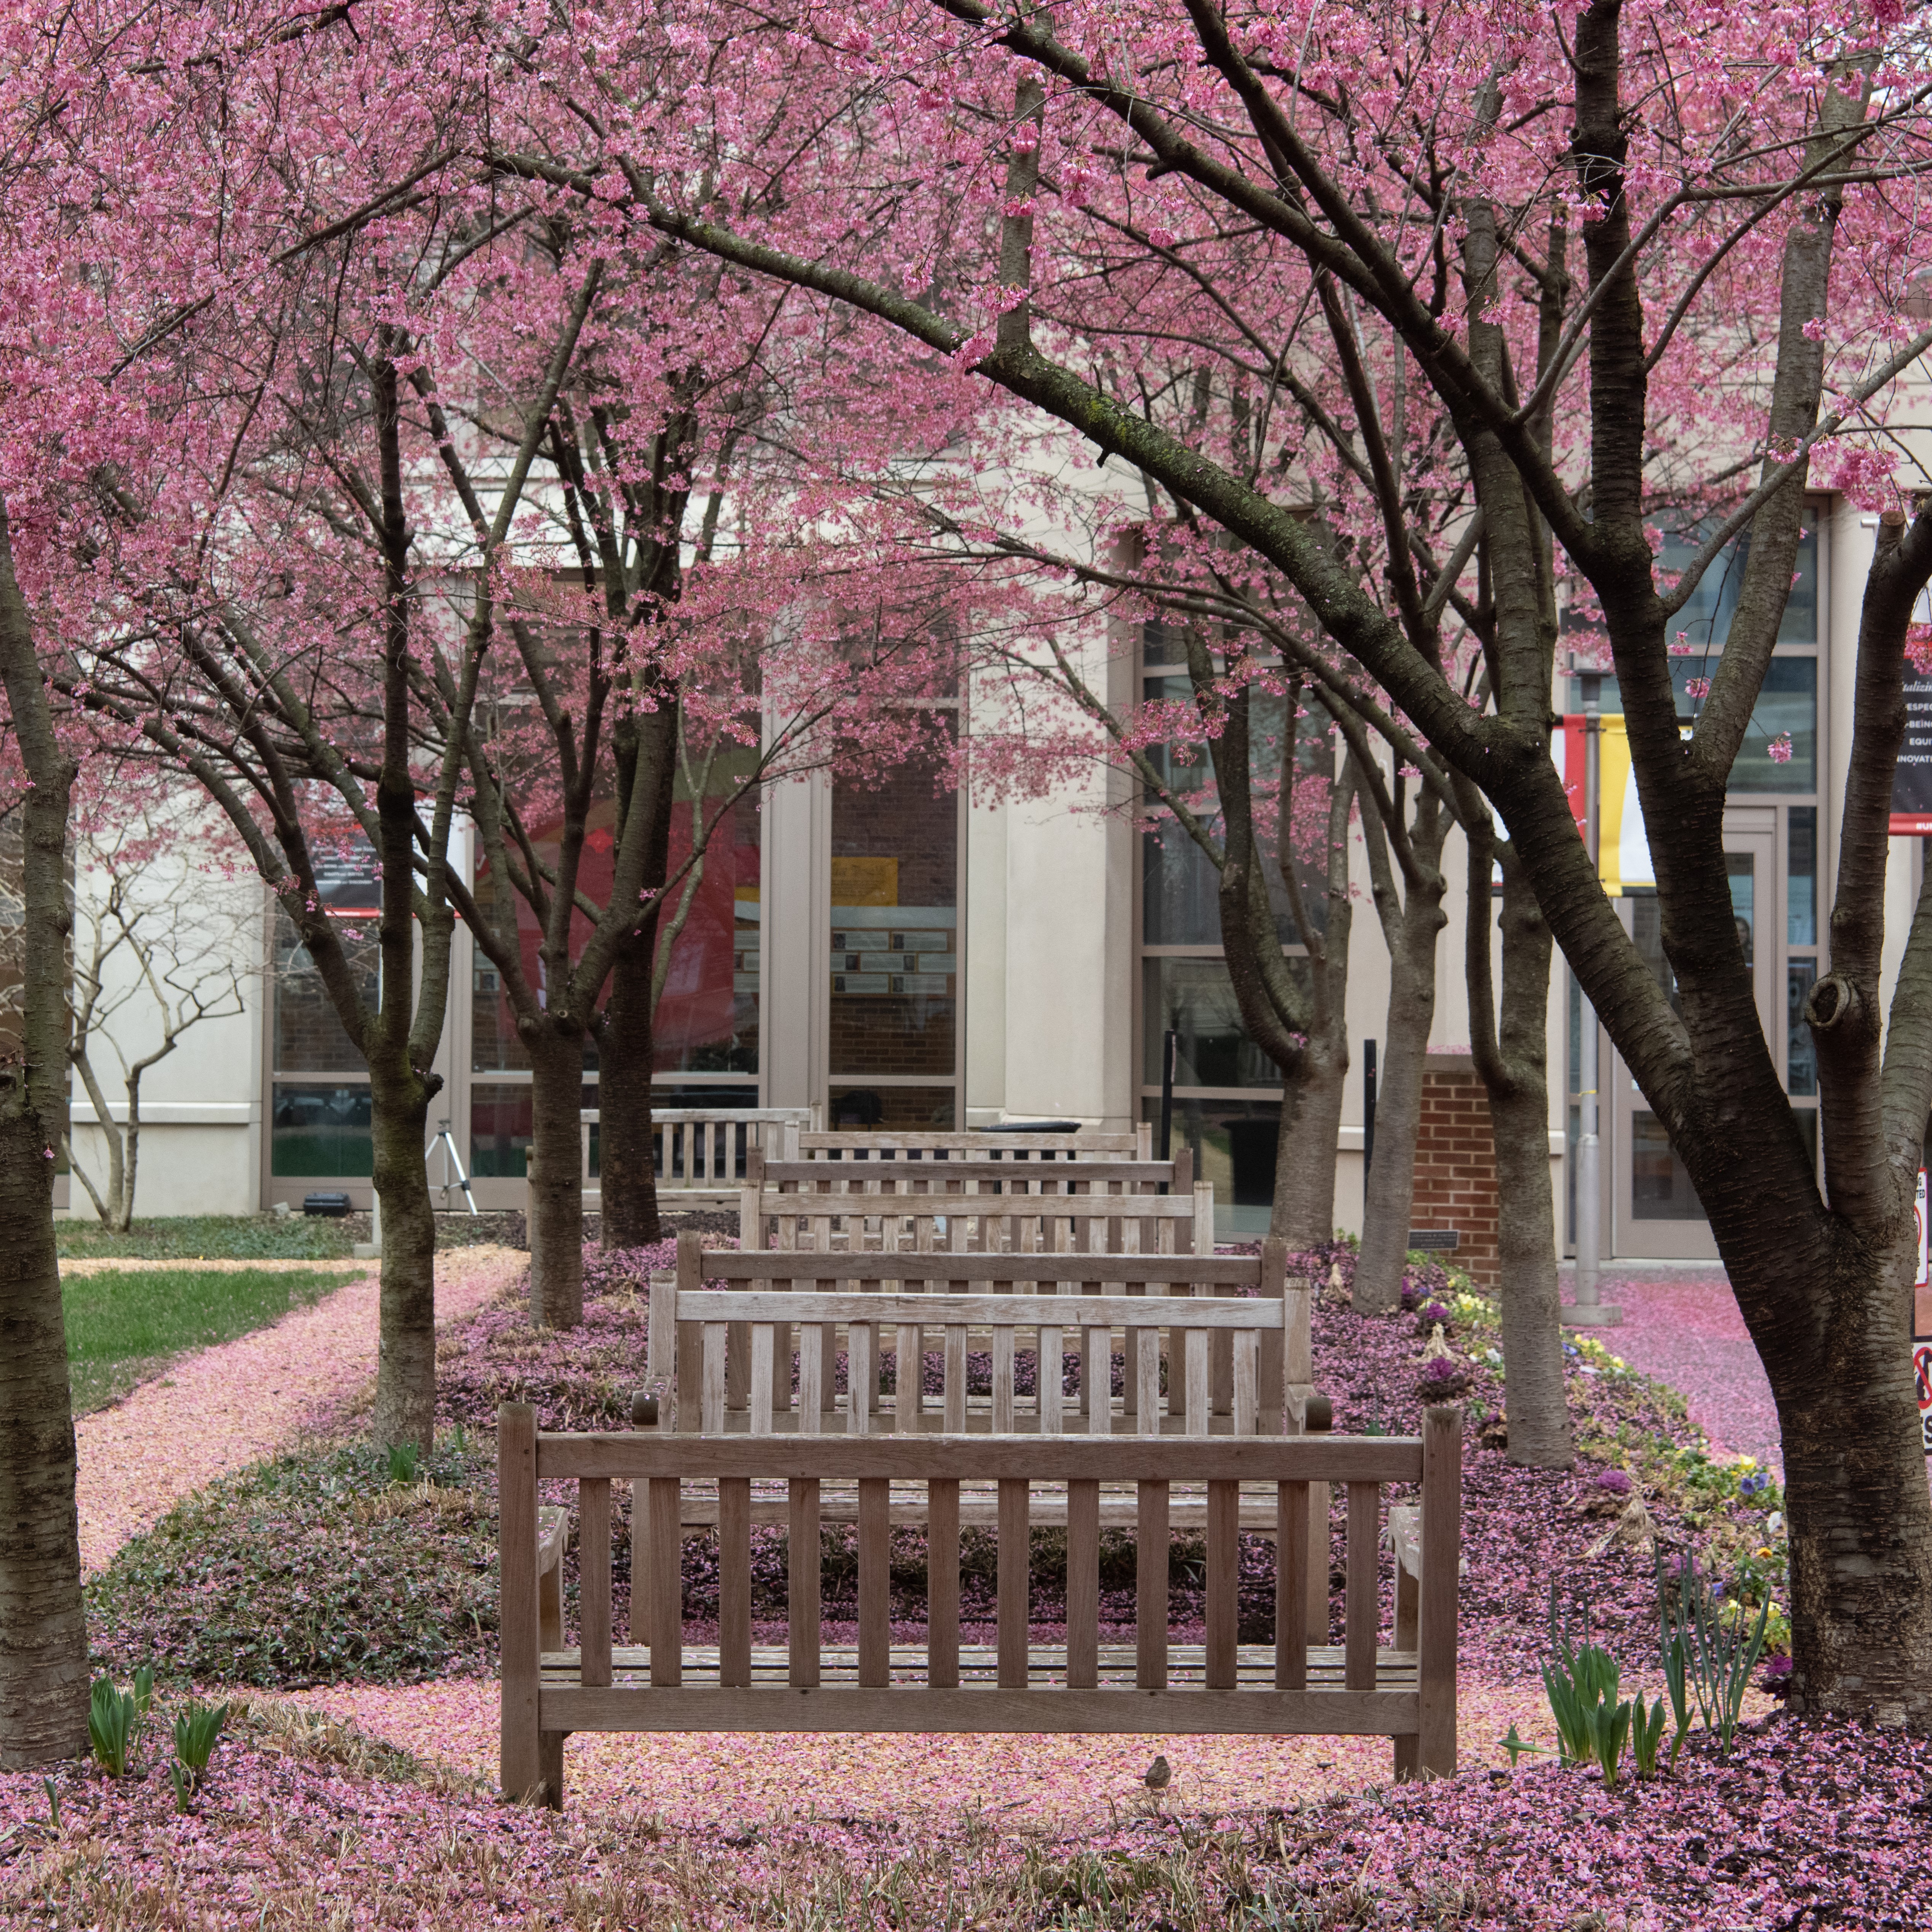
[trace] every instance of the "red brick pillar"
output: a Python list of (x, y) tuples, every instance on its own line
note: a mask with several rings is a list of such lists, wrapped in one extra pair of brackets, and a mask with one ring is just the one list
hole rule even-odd
[(1493, 1289), (1499, 1285), (1498, 1190), (1492, 1127), (1486, 1091), (1471, 1066), (1445, 1067), (1432, 1063), (1424, 1071), (1415, 1168), (1413, 1229), (1455, 1229), (1460, 1238), (1453, 1257), (1481, 1288)]

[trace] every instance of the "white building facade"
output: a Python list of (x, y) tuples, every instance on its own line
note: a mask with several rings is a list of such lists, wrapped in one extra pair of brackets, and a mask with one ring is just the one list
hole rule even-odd
[[(1279, 1106), (1267, 1061), (1243, 1040), (1221, 964), (1211, 892), (1126, 811), (1125, 778), (1101, 770), (1050, 798), (981, 804), (915, 767), (872, 790), (823, 775), (784, 782), (737, 807), (714, 838), (673, 960), (660, 1013), (657, 1088), (666, 1106), (824, 1106), (833, 1122), (914, 1127), (1054, 1120), (1115, 1129), (1158, 1116), (1162, 1033), (1181, 1034), (1174, 1119), (1216, 1190), (1224, 1231), (1249, 1234), (1264, 1226)], [(251, 882), (211, 880), (208, 888), (248, 897), (236, 946), (249, 952), (244, 1012), (202, 1022), (146, 1077), (138, 1214), (250, 1213), (326, 1188), (370, 1201), (368, 1078), (298, 952)], [(1858, 606), (1876, 522), (1839, 498), (1815, 499), (1802, 578), (1726, 816), (1734, 908), (1748, 937), (1765, 1024), (1796, 1110), (1815, 1124), (1816, 1082), (1801, 1015), (1805, 989), (1827, 967), (1832, 856), (1850, 740)], [(458, 934), (449, 1020), (436, 1064), (446, 1084), (433, 1112), (486, 1206), (521, 1204), (530, 1081), (487, 962)], [(1690, 1260), (1714, 1252), (1694, 1192), (1605, 1040), (1602, 1223), (1607, 1256)], [(1338, 1150), (1336, 1221), (1358, 1230), (1362, 1204), (1365, 1044), (1384, 1032), (1388, 967), (1358, 837), (1348, 992), (1352, 1068)], [(1558, 712), (1605, 716), (1603, 870), (1636, 941), (1665, 977), (1638, 818), (1622, 797), (1614, 680), (1565, 670), (1552, 698)], [(1549, 1012), (1551, 1160), (1560, 1240), (1571, 1240), (1582, 1008), (1559, 959)], [(1462, 842), (1450, 840), (1449, 922), (1439, 944), (1431, 1065), (1448, 1078), (1466, 1064), (1469, 1030), (1460, 941), (1466, 884)], [(1120, 704), (1176, 673), (1155, 642), (1096, 647), (1089, 674)], [(1924, 862), (1919, 836), (1894, 838), (1887, 890), (1890, 959), (1900, 952)], [(76, 1156), (92, 1171), (102, 1154), (89, 1102), (76, 1084), (73, 1120)], [(1729, 616), (1718, 587), (1679, 684), (1687, 684)], [(345, 914), (374, 911), (369, 886), (345, 875), (331, 890)], [(139, 1002), (123, 1009), (124, 1052), (142, 1049)], [(453, 1174), (440, 1150), (430, 1163), (433, 1184)], [(1789, 762), (1766, 754), (1777, 735), (1790, 738)], [(596, 1107), (595, 1064), (586, 1065), (586, 1108)], [(586, 1134), (595, 1203), (595, 1130)], [(69, 1212), (92, 1212), (76, 1188)]]

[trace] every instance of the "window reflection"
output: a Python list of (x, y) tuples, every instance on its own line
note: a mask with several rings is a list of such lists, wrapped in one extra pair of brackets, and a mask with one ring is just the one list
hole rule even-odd
[(1790, 961), (1787, 968), (1787, 1092), (1792, 1096), (1811, 1096), (1817, 1092), (1815, 1042), (1804, 1016), (1805, 1004), (1816, 977), (1816, 962), (1811, 959)]
[[(1154, 958), (1144, 959), (1143, 1010), (1145, 1025), (1142, 1078), (1156, 1085), (1162, 1078), (1162, 1035), (1170, 1029), (1179, 1035), (1175, 1084), (1180, 1087), (1276, 1088), (1280, 1084), (1280, 1070), (1244, 1030), (1239, 1008), (1226, 967), (1221, 959)], [(1292, 958), (1286, 962), (1292, 974), (1305, 975), (1305, 962)]]
[(1701, 1220), (1706, 1218), (1685, 1166), (1671, 1145), (1666, 1130), (1653, 1113), (1639, 1108), (1632, 1114), (1631, 1217), (1636, 1220)]
[(1787, 909), (1787, 944), (1792, 946), (1810, 946), (1817, 943), (1816, 873), (1816, 812), (1815, 807), (1792, 807), (1789, 812)]

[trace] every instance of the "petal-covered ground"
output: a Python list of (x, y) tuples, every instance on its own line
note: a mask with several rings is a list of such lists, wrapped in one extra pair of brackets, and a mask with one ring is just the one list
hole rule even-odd
[[(569, 1803), (643, 1813), (675, 1829), (723, 1829), (752, 1817), (817, 1816), (878, 1825), (898, 1820), (946, 1827), (975, 1815), (1061, 1834), (1103, 1828), (1146, 1796), (1143, 1774), (1157, 1753), (1168, 1756), (1174, 1778), (1166, 1802), (1190, 1814), (1293, 1804), (1390, 1782), (1390, 1745), (1378, 1738), (926, 1735), (844, 1736), (645, 1734), (572, 1736), (566, 1743), (565, 1777)], [(497, 1772), (498, 1692), (494, 1683), (338, 1687), (290, 1694), (288, 1700), (417, 1756), (492, 1781)], [(1515, 1724), (1524, 1742), (1552, 1748), (1556, 1741), (1540, 1687), (1464, 1682), (1459, 1698), (1461, 1756), (1467, 1766), (1504, 1765), (1499, 1741)], [(1750, 1708), (1754, 1715), (1769, 1704), (1755, 1692)]]
[(1109, 1747), (1063, 1776), (1091, 1785), (1090, 1822), (1069, 1828), (1029, 1814), (1024, 1762), (986, 1760), (992, 1785), (946, 1818), (905, 1790), (899, 1812), (868, 1816), (765, 1798), (776, 1782), (811, 1787), (810, 1761), (842, 1747), (776, 1737), (765, 1741), (768, 1768), (722, 1824), (680, 1828), (656, 1804), (577, 1805), (565, 1816), (502, 1805), (460, 1774), (409, 1759), (343, 1726), (278, 1702), (238, 1712), (204, 1790), (182, 1810), (150, 1752), (119, 1782), (73, 1765), (52, 1774), (0, 1774), (0, 1924), (104, 1932), (193, 1932), (271, 1926), (294, 1932), (482, 1927), (678, 1928), (683, 1932), (968, 1932), (1101, 1926), (1124, 1932), (1270, 1932), (1374, 1926), (1433, 1932), (1768, 1932), (1770, 1928), (1904, 1932), (1924, 1926), (1932, 1745), (1901, 1732), (1774, 1720), (1723, 1760), (1700, 1741), (1669, 1776), (1607, 1788), (1594, 1772), (1558, 1770), (1546, 1759), (1445, 1781), (1306, 1800), (1294, 1790), (1252, 1790), (1238, 1808), (1204, 1808), (1187, 1798), (1188, 1757), (1158, 1806), (1132, 1790)]
[[(220, 1475), (276, 1451), (310, 1428), (326, 1410), (353, 1402), (374, 1377), (376, 1357), (378, 1280), (364, 1263), (362, 1276), (266, 1328), (188, 1357), (116, 1406), (81, 1418), (76, 1424), (80, 1538), (84, 1570), (100, 1570), (128, 1538), (153, 1525), (176, 1504)], [(472, 1248), (438, 1255), (436, 1264), (439, 1324), (457, 1322), (495, 1298), (528, 1264), (526, 1256), (505, 1249)]]
[[(1846, 1926), (1918, 1925), (1932, 1764), (1915, 1740), (1773, 1725), (1726, 1766), (1696, 1738), (1678, 1777), (1615, 1790), (1538, 1755), (1508, 1770), (1502, 1737), (1547, 1750), (1555, 1737), (1537, 1672), (1548, 1582), (1588, 1582), (1600, 1630), (1625, 1665), (1624, 1689), (1657, 1689), (1651, 1556), (1610, 1534), (1633, 1480), (1647, 1494), (1664, 1543), (1736, 1532), (1751, 1508), (1696, 1444), (1675, 1400), (1585, 1347), (1568, 1357), (1571, 1408), (1587, 1456), (1574, 1474), (1514, 1469), (1483, 1436), (1503, 1396), (1480, 1324), (1452, 1296), (1448, 1314), (1470, 1404), (1459, 1779), (1424, 1789), (1390, 1787), (1389, 1744), (1375, 1739), (938, 1736), (574, 1736), (565, 1747), (569, 1810), (562, 1820), (496, 1804), (497, 1689), (490, 1678), (376, 1684), (360, 1678), (252, 1699), (193, 1809), (176, 1812), (154, 1741), (136, 1778), (117, 1784), (78, 1766), (58, 1774), (58, 1829), (38, 1775), (0, 1776), (0, 1922), (175, 1932), (210, 1925), (453, 1927), (476, 1924), (898, 1928), (1338, 1926), (1726, 1928), (1810, 1923), (1822, 1906)], [(221, 1473), (295, 1442), (340, 1437), (374, 1370), (373, 1280), (241, 1342), (205, 1352), (106, 1417), (124, 1426), (84, 1448), (98, 1552)], [(438, 1291), (449, 1335), (440, 1405), (447, 1425), (485, 1444), (498, 1400), (533, 1400), (550, 1426), (599, 1426), (627, 1406), (656, 1252), (587, 1261), (588, 1320), (569, 1336), (532, 1338), (516, 1304), (523, 1256), (478, 1250), (441, 1258)], [(1741, 1326), (1720, 1280), (1616, 1282), (1631, 1320), (1601, 1339), (1633, 1366), (1684, 1380), (1703, 1418), (1731, 1450), (1762, 1446), (1713, 1412)], [(1343, 1428), (1412, 1427), (1427, 1312), (1395, 1319), (1353, 1317), (1339, 1283), (1351, 1257), (1322, 1257), (1338, 1274), (1317, 1317), (1317, 1371)], [(1156, 1752), (1173, 1770), (1157, 1803), (1142, 1780)], [(1753, 1690), (1747, 1720), (1772, 1708)]]
[(1782, 1471), (1778, 1424), (1768, 1382), (1723, 1270), (1714, 1264), (1708, 1271), (1681, 1270), (1606, 1273), (1600, 1280), (1600, 1300), (1623, 1311), (1620, 1325), (1589, 1331), (1608, 1348), (1642, 1372), (1668, 1383), (1685, 1396), (1690, 1418), (1708, 1436), (1714, 1453), (1750, 1456)]

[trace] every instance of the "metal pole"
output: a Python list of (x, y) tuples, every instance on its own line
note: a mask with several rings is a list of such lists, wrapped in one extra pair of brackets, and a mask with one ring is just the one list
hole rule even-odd
[[(1575, 1304), (1567, 1312), (1572, 1325), (1607, 1326), (1621, 1324), (1621, 1309), (1600, 1301), (1601, 1172), (1599, 1126), (1599, 1028), (1593, 1006), (1580, 990), (1580, 1060), (1579, 1072), (1580, 1125), (1576, 1172), (1576, 1266)], [(1600, 785), (1599, 713), (1593, 704), (1585, 710), (1586, 842), (1594, 868), (1599, 869)]]
[(1377, 1041), (1371, 1038), (1364, 1041), (1364, 1172), (1365, 1202), (1367, 1180), (1373, 1160), (1377, 1098)]
[(1159, 1159), (1164, 1162), (1172, 1160), (1171, 1141), (1173, 1091), (1178, 1048), (1178, 1032), (1168, 1029), (1163, 1037), (1163, 1066), (1160, 1114)]

